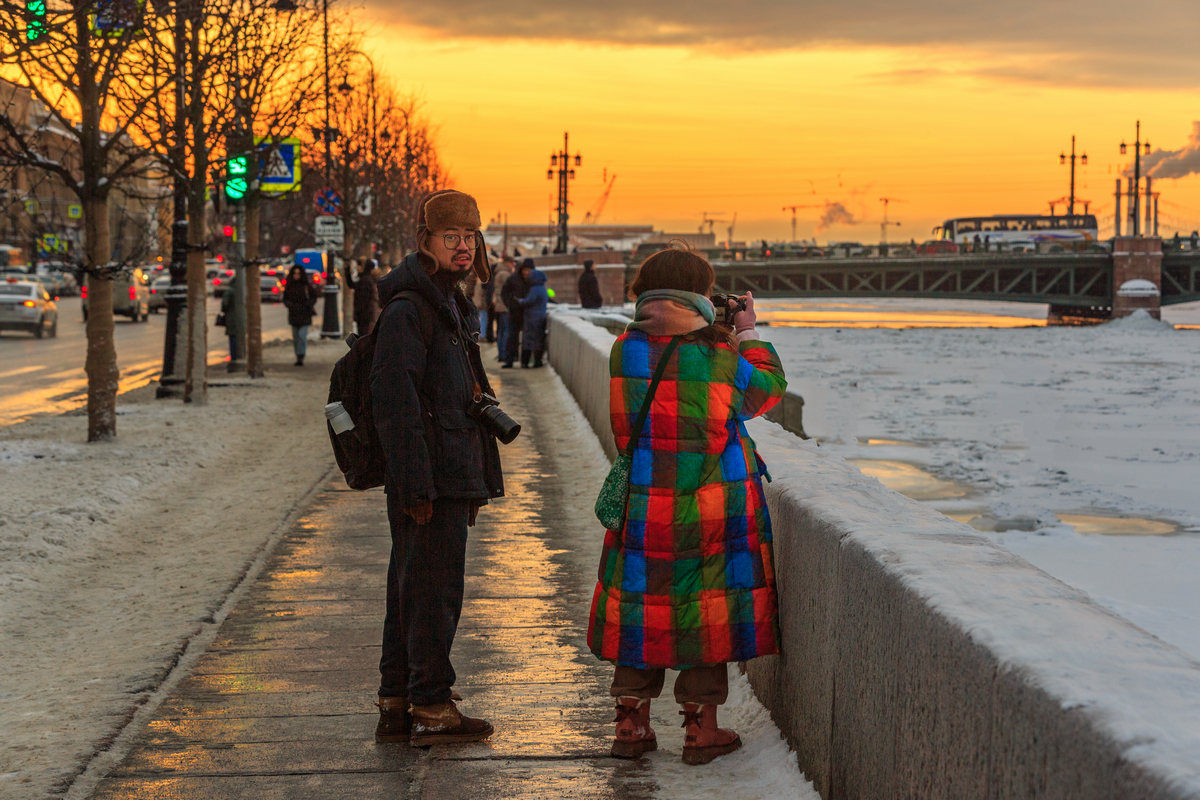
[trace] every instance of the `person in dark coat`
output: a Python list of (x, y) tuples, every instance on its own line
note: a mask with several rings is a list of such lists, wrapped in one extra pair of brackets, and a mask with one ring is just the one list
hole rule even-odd
[(376, 262), (372, 259), (366, 259), (362, 264), (358, 277), (351, 284), (354, 291), (354, 316), (359, 336), (364, 336), (371, 332), (377, 321), (381, 308), (378, 294)]
[(469, 410), (476, 393), (494, 394), (484, 372), (477, 340), (478, 312), (462, 291), (466, 276), (473, 270), (480, 281), (491, 278), (483, 243), (478, 209), (473, 198), (454, 189), (431, 193), (418, 207), (418, 249), (378, 283), (384, 309), (378, 321), (375, 355), (369, 379), (374, 420), (385, 459), (385, 488), (392, 539), (382, 651), (376, 742), (410, 741), (413, 746), (482, 740), (494, 731), (489, 721), (463, 716), (451, 697), (456, 674), (449, 658), (463, 603), (467, 532), (481, 506), (504, 493), (497, 441)]
[(533, 358), (533, 367), (543, 367), (542, 359), (545, 348), (545, 330), (549, 297), (546, 286), (547, 276), (539, 270), (533, 269), (528, 273), (529, 292), (520, 302), (524, 312), (524, 323), (521, 356), (522, 367), (529, 367), (531, 354)]
[(578, 280), (578, 291), (580, 303), (583, 308), (594, 309), (602, 308), (603, 299), (601, 294), (593, 260), (588, 259), (583, 262), (584, 270)]
[(295, 366), (302, 366), (305, 358), (308, 329), (315, 314), (316, 305), (319, 295), (315, 287), (309, 279), (307, 271), (301, 266), (295, 264), (289, 272), (283, 294), (283, 302), (288, 312), (288, 321), (293, 333), (293, 346), (296, 359)]
[(505, 283), (501, 293), (501, 299), (508, 311), (508, 331), (505, 350), (503, 354), (503, 368), (511, 368), (521, 349), (521, 336), (524, 326), (524, 310), (520, 302), (529, 290), (528, 275), (535, 268), (532, 258), (525, 258), (519, 267)]

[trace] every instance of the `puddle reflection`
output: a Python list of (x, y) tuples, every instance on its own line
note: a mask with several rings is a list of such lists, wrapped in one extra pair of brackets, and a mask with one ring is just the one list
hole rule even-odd
[(869, 459), (846, 459), (866, 475), (877, 479), (885, 486), (913, 499), (920, 501), (955, 499), (965, 497), (972, 493), (971, 488), (955, 482), (940, 479), (914, 464), (902, 461)]

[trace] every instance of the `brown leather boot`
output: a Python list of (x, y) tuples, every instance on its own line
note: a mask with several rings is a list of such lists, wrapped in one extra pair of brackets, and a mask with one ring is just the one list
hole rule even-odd
[(382, 743), (408, 742), (411, 738), (412, 718), (409, 712), (409, 704), (407, 698), (380, 696), (376, 704), (380, 710), (380, 718), (375, 731), (375, 741)]
[(618, 699), (616, 708), (617, 712), (615, 720), (617, 724), (615, 739), (610, 753), (614, 758), (639, 759), (644, 753), (657, 750), (656, 736), (649, 723), (650, 699), (623, 696)]
[(682, 759), (684, 763), (692, 765), (706, 764), (718, 757), (735, 751), (741, 747), (740, 737), (735, 732), (719, 728), (716, 719), (716, 705), (708, 704), (685, 703), (680, 714), (685, 717), (683, 726), (686, 730)]
[(488, 738), (495, 730), (487, 720), (469, 718), (460, 713), (452, 699), (444, 703), (425, 706), (411, 706), (412, 722), (411, 746), (419, 747), (441, 744), (473, 742)]

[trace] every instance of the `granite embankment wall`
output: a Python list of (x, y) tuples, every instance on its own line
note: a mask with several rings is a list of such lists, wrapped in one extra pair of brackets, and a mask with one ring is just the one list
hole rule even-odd
[[(886, 488), (834, 456), (762, 419), (747, 425), (775, 479), (766, 490), (772, 515), (784, 654), (746, 663), (752, 685), (797, 753), (800, 766), (826, 800), (900, 798), (1069, 798), (1114, 800), (1160, 798), (1200, 800), (1200, 662), (1138, 628), (972, 530)], [(581, 406), (611, 458), (615, 453), (608, 418), (608, 356), (614, 335), (569, 312), (551, 316), (550, 361)]]

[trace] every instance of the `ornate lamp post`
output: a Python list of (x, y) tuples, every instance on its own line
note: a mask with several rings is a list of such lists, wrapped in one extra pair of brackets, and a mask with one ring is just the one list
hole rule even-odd
[[(557, 210), (558, 218), (555, 253), (565, 253), (569, 251), (569, 233), (568, 229), (569, 209), (568, 191), (569, 181), (575, 179), (575, 171), (572, 167), (568, 143), (568, 133), (565, 132), (563, 149), (557, 153), (553, 153), (550, 158), (550, 166), (547, 170), (547, 179), (552, 181), (557, 171), (558, 181), (558, 201)], [(574, 166), (581, 166), (582, 160), (578, 151), (574, 157)]]

